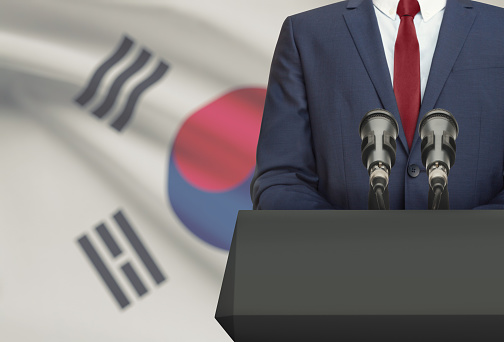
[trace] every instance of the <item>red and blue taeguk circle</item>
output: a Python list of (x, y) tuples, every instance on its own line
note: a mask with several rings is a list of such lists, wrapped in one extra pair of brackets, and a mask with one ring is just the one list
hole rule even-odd
[(168, 184), (168, 194), (175, 213), (188, 229), (200, 238), (210, 244), (223, 249), (229, 249), (233, 233), (238, 210), (252, 209), (249, 189), (255, 166), (255, 156), (266, 92), (264, 88), (243, 88), (225, 94), (188, 117), (181, 127), (175, 139), (169, 161)]

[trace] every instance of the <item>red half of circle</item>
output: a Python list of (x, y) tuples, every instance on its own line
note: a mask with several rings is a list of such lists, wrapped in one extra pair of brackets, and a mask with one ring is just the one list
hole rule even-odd
[(255, 164), (255, 156), (266, 92), (264, 88), (246, 88), (233, 91), (224, 95), (210, 103), (193, 114), (185, 121), (180, 130), (175, 141), (173, 150), (175, 163), (182, 176), (195, 187), (208, 192), (219, 192), (226, 191), (242, 183), (249, 175)]

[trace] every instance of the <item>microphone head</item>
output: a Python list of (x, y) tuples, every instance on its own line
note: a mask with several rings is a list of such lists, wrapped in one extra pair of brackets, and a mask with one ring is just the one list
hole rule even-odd
[(389, 171), (394, 164), (396, 152), (396, 140), (399, 130), (398, 124), (394, 117), (390, 112), (383, 109), (375, 109), (365, 114), (359, 125), (359, 133), (362, 140), (361, 148), (362, 156), (362, 161), (369, 171), (374, 164), (381, 163), (387, 166)]
[(391, 134), (395, 133), (394, 138), (396, 140), (398, 133), (398, 124), (392, 113), (384, 109), (374, 109), (365, 114), (360, 123), (359, 128), (359, 133), (362, 139), (377, 127), (381, 130), (387, 131)]
[(454, 117), (449, 111), (442, 109), (433, 109), (424, 115), (419, 125), (419, 134), (422, 139), (430, 131), (445, 131), (451, 135), (455, 139), (457, 138), (459, 130), (458, 124)]
[(428, 168), (435, 163), (441, 163), (449, 170), (455, 161), (456, 146), (455, 141), (459, 132), (459, 126), (453, 115), (449, 111), (442, 109), (434, 109), (425, 114), (419, 125), (419, 135), (422, 140), (421, 147), (423, 164)]

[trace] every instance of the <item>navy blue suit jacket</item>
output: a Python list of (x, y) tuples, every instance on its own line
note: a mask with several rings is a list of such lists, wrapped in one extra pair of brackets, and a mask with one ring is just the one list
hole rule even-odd
[[(384, 108), (393, 113), (400, 126), (396, 163), (391, 172), (389, 188), (391, 209), (427, 209), (428, 182), (426, 173), (421, 161), (420, 140), (417, 131), (410, 153), (403, 131), (374, 10), (371, 0), (349, 0), (288, 17), (283, 25), (273, 59), (257, 153), (256, 173), (251, 185), (252, 200), (256, 209), (367, 209), (369, 184), (367, 171), (361, 160), (359, 122), (367, 111), (377, 108)], [(492, 208), (504, 209), (503, 172), (504, 168), (504, 9), (466, 0), (448, 0), (430, 73), (418, 120), (427, 112), (435, 108), (444, 108), (454, 114), (460, 128), (457, 144), (456, 162), (449, 173), (450, 209)], [(420, 165), (421, 173), (415, 178), (408, 175), (408, 165)]]

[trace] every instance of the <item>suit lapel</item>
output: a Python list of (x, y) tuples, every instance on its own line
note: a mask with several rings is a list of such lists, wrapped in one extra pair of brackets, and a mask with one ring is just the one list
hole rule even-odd
[(455, 62), (466, 40), (476, 16), (476, 11), (472, 10), (471, 0), (448, 0), (439, 34), (439, 36), (422, 104), (413, 142), (412, 150), (420, 141), (418, 133), (418, 123), (426, 113), (434, 108), (442, 90), (447, 80)]
[[(347, 6), (347, 10), (344, 14), (345, 21), (364, 65), (382, 103), (383, 107), (392, 113), (398, 122), (400, 127), (402, 126), (389, 71), (385, 55), (382, 41), (372, 1), (368, 0), (350, 0)], [(400, 129), (398, 138), (407, 152), (409, 150), (403, 130)]]

